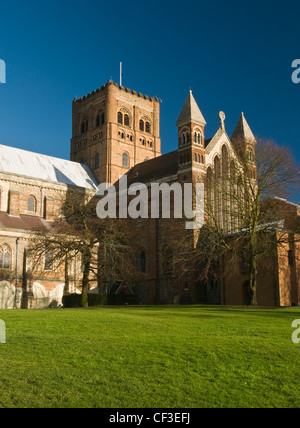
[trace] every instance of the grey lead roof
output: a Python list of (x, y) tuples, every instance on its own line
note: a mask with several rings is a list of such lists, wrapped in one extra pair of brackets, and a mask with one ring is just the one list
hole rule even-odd
[(63, 184), (76, 186), (88, 189), (96, 189), (98, 185), (97, 180), (88, 166), (78, 163), (54, 157), (36, 153), (4, 145), (0, 145), (0, 172), (19, 175), (54, 183), (63, 183)]

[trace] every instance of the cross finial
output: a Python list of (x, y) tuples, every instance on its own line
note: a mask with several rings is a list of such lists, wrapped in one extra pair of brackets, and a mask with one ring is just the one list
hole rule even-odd
[(220, 128), (224, 130), (225, 130), (225, 126), (224, 123), (226, 116), (224, 112), (222, 111), (220, 111), (219, 114), (220, 124)]

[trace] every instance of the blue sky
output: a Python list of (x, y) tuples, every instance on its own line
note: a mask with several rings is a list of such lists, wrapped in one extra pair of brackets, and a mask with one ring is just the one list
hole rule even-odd
[(207, 122), (206, 138), (212, 137), (218, 128), (218, 111), (223, 110), (226, 114), (226, 129), (230, 137), (242, 110), (255, 135), (289, 146), (296, 159), (300, 162), (300, 85), (292, 82), (292, 61), (300, 57), (299, 2), (287, 0), (283, 2), (265, 0), (239, 1), (174, 1), (165, 0), (146, 2), (128, 0), (124, 1), (32, 1), (2, 1), (0, 20), (0, 58), (7, 63), (7, 84), (0, 84), (0, 143), (68, 159), (71, 134), (71, 112), (72, 100), (101, 86), (111, 79), (119, 82), (119, 63), (123, 61), (123, 82), (124, 86), (161, 99), (161, 133), (163, 154), (177, 148), (177, 136), (176, 121), (190, 88)]

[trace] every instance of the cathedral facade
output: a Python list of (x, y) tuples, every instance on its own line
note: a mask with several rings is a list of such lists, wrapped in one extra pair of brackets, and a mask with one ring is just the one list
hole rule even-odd
[[(227, 174), (234, 174), (234, 168), (239, 156), (246, 156), (253, 165), (253, 180), (255, 180), (255, 150), (256, 140), (242, 112), (232, 136), (228, 137), (225, 126), (225, 113), (219, 112), (219, 125), (211, 139), (205, 136), (206, 121), (190, 90), (176, 123), (178, 134), (177, 150), (161, 155), (160, 122), (160, 105), (159, 100), (118, 85), (110, 80), (105, 85), (84, 97), (75, 99), (72, 106), (72, 131), (70, 161), (55, 158), (0, 145), (0, 308), (23, 307), (31, 308), (46, 307), (52, 304), (61, 304), (65, 286), (65, 273), (63, 267), (51, 262), (51, 254), (45, 254), (39, 272), (31, 276), (32, 262), (28, 256), (27, 249), (36, 232), (42, 228), (51, 228), (52, 221), (59, 217), (66, 196), (70, 190), (80, 192), (90, 199), (95, 197), (100, 183), (117, 184), (121, 177), (126, 176), (128, 184), (142, 183), (148, 186), (152, 183), (203, 183), (205, 198), (210, 200), (214, 217), (220, 228), (230, 234), (239, 229), (238, 219), (229, 213), (235, 210), (213, 184)], [(133, 284), (142, 304), (208, 303), (245, 304), (245, 276), (242, 269), (232, 277), (211, 283), (200, 283), (192, 271), (179, 274), (180, 266), (172, 264), (172, 242), (178, 240), (170, 219), (158, 217), (152, 218), (150, 214), (146, 219), (131, 220), (143, 249), (138, 258), (145, 277), (144, 281)], [(300, 305), (299, 267), (293, 268), (293, 275), (279, 273), (278, 260), (274, 261), (277, 271), (274, 278), (273, 266), (267, 274), (271, 277), (265, 280), (261, 274), (259, 289), (259, 305)], [(69, 267), (69, 292), (80, 292), (81, 260), (73, 260)], [(192, 247), (199, 241), (199, 230), (191, 230)], [(293, 206), (297, 217), (300, 213), (299, 206)]]

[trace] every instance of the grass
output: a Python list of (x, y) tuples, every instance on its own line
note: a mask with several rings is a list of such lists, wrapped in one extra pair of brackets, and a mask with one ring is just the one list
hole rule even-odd
[(209, 306), (188, 306), (142, 307), (108, 307), (88, 309), (75, 309), (26, 311), (20, 310), (0, 311), (0, 318), (6, 322), (6, 344), (0, 344), (0, 408), (48, 407), (53, 408), (73, 407), (116, 408), (173, 408), (244, 407), (300, 407), (300, 393), (299, 346), (291, 341), (292, 320), (300, 318), (299, 308), (261, 309)]

